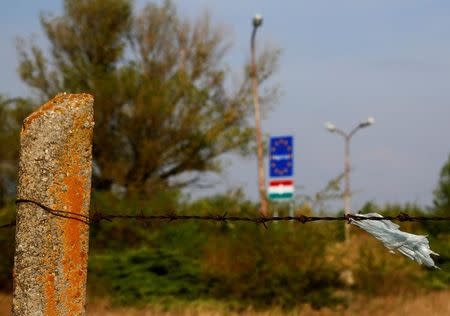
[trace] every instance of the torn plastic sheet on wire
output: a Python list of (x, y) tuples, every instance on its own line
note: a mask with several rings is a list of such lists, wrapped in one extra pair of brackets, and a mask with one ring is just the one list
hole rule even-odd
[[(438, 255), (430, 249), (428, 240), (426, 236), (417, 235), (401, 231), (398, 225), (388, 220), (360, 220), (350, 219), (350, 223), (359, 227), (375, 237), (377, 239), (381, 241), (393, 254), (396, 250), (413, 260), (428, 267), (438, 268), (429, 254)], [(353, 214), (353, 216), (364, 217), (382, 217), (382, 215), (375, 213), (368, 213), (366, 214)]]

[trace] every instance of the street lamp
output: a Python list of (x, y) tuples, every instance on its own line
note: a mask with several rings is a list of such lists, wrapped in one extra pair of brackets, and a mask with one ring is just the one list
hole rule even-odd
[[(343, 198), (344, 202), (344, 211), (346, 215), (350, 213), (350, 197), (351, 193), (350, 188), (350, 141), (357, 131), (361, 129), (372, 125), (375, 123), (375, 119), (372, 117), (368, 117), (366, 120), (361, 122), (354, 128), (348, 133), (346, 133), (340, 129), (336, 127), (333, 123), (329, 122), (325, 122), (325, 127), (328, 131), (332, 133), (336, 133), (340, 135), (344, 138), (345, 142), (344, 179), (345, 185)], [(349, 240), (349, 225), (345, 225), (345, 241)]]
[(265, 186), (265, 178), (263, 160), (263, 153), (262, 136), (261, 127), (260, 108), (258, 91), (258, 87), (257, 68), (256, 64), (255, 41), (256, 34), (257, 30), (263, 23), (263, 19), (261, 15), (257, 14), (253, 17), (252, 22), (253, 28), (251, 36), (251, 71), (253, 99), (254, 106), (255, 124), (256, 133), (257, 151), (258, 175), (258, 184), (260, 199), (260, 210), (263, 215), (267, 215), (268, 212), (267, 201)]

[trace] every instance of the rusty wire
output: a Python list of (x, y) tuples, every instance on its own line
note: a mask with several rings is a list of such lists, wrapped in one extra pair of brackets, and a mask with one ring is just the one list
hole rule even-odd
[[(262, 225), (267, 228), (266, 224), (272, 222), (291, 221), (304, 224), (309, 222), (326, 221), (343, 221), (350, 222), (350, 220), (387, 220), (405, 222), (445, 221), (450, 221), (450, 216), (443, 217), (441, 216), (412, 216), (405, 213), (400, 213), (394, 216), (372, 217), (362, 217), (355, 214), (348, 214), (341, 216), (308, 216), (304, 215), (292, 216), (265, 216), (261, 214), (257, 216), (236, 216), (225, 213), (220, 215), (177, 215), (174, 211), (161, 215), (146, 215), (142, 212), (136, 215), (126, 214), (110, 214), (97, 211), (93, 211), (90, 217), (72, 212), (56, 210), (35, 201), (27, 199), (17, 199), (16, 204), (26, 203), (35, 205), (39, 207), (43, 210), (57, 217), (72, 219), (89, 225), (95, 223), (106, 221), (111, 222), (116, 219), (135, 220), (144, 222), (153, 221), (165, 221), (169, 222), (178, 221), (186, 221), (190, 220), (199, 221), (232, 222), (249, 222)], [(12, 227), (16, 224), (15, 220), (5, 224), (0, 225), (0, 229)]]

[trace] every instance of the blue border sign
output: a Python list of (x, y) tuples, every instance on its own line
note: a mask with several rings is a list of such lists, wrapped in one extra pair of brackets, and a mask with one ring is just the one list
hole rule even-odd
[(293, 168), (293, 136), (281, 136), (277, 137), (271, 137), (270, 140), (269, 166), (270, 172), (270, 177), (292, 177), (294, 169)]

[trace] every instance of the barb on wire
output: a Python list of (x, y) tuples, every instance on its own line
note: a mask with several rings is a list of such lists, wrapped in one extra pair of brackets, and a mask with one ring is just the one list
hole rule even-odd
[[(112, 222), (114, 220), (125, 220), (132, 219), (143, 222), (154, 221), (166, 221), (170, 222), (177, 221), (204, 221), (229, 222), (248, 222), (262, 225), (267, 228), (267, 223), (273, 222), (292, 221), (304, 224), (309, 222), (326, 221), (345, 221), (349, 223), (352, 221), (377, 220), (375, 221), (387, 220), (405, 222), (442, 221), (450, 221), (450, 217), (434, 216), (412, 216), (405, 213), (401, 213), (395, 216), (382, 216), (384, 217), (372, 216), (363, 217), (356, 214), (347, 214), (343, 216), (308, 216), (304, 215), (292, 216), (265, 216), (261, 214), (258, 216), (238, 216), (228, 215), (226, 212), (221, 215), (178, 215), (173, 211), (160, 215), (146, 215), (141, 211), (135, 215), (125, 214), (111, 214), (94, 211), (90, 217), (78, 213), (53, 209), (39, 202), (28, 199), (17, 199), (15, 204), (20, 204), (24, 203), (33, 204), (39, 207), (43, 210), (57, 217), (72, 219), (89, 225), (93, 223), (98, 223), (104, 221)], [(15, 221), (0, 225), (0, 229), (7, 228), (15, 226)]]

